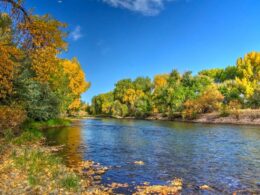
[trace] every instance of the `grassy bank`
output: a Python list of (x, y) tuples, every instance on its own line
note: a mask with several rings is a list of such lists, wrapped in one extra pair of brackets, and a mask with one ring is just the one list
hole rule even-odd
[[(55, 154), (60, 148), (58, 147), (51, 147), (43, 145), (45, 139), (41, 130), (51, 127), (63, 126), (67, 126), (71, 124), (70, 120), (57, 119), (41, 122), (28, 121), (22, 125), (23, 131), (19, 135), (15, 135), (10, 131), (5, 131), (4, 136), (0, 138), (1, 147), (0, 148), (0, 194), (44, 194), (48, 193), (59, 194), (73, 194), (86, 192), (86, 189), (93, 185), (94, 180), (91, 174), (85, 173), (83, 177), (82, 169), (92, 170), (91, 173), (95, 174), (94, 166), (94, 162), (85, 163), (81, 163), (81, 165), (70, 168), (65, 166), (62, 159)], [(97, 187), (92, 189), (91, 194), (107, 194)], [(104, 173), (101, 168), (98, 169), (99, 173)]]

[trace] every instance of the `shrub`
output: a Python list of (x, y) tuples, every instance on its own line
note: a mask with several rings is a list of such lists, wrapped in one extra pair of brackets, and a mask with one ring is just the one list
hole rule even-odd
[(228, 105), (224, 104), (221, 106), (220, 115), (222, 117), (226, 117), (230, 115), (230, 110)]
[(240, 115), (241, 103), (237, 100), (232, 100), (229, 104), (229, 108), (232, 114), (235, 115), (236, 119), (238, 120)]
[(112, 115), (115, 116), (119, 116), (123, 117), (127, 115), (128, 113), (128, 109), (127, 105), (120, 103), (121, 102), (117, 100), (113, 103), (112, 107), (111, 112), (112, 110)]
[(56, 95), (51, 89), (49, 85), (45, 83), (40, 83), (34, 80), (30, 79), (20, 79), (22, 80), (17, 80), (16, 85), (16, 98), (20, 100), (22, 102), (25, 109), (27, 113), (28, 117), (34, 120), (43, 121), (53, 118), (55, 118), (59, 115), (60, 111), (60, 101), (58, 97)]
[(189, 100), (184, 103), (184, 107), (183, 116), (184, 118), (193, 119), (197, 117), (197, 114), (204, 113), (210, 113), (214, 111), (218, 111), (220, 109), (221, 105), (222, 102), (224, 98), (223, 96), (218, 90), (215, 86), (210, 86), (196, 99), (193, 100)]
[(14, 107), (1, 106), (0, 109), (0, 133), (2, 133), (3, 134), (5, 130), (10, 129), (14, 131), (14, 130), (18, 130), (21, 124), (25, 121), (26, 117), (26, 112), (20, 108)]
[(260, 108), (260, 86), (258, 86), (254, 91), (254, 95), (253, 93), (252, 97), (250, 97), (249, 102), (250, 107), (255, 108), (255, 109)]

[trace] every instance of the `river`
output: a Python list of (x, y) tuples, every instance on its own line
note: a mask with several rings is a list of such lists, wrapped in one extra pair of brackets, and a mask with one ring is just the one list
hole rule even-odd
[[(98, 162), (102, 165), (112, 167), (103, 177), (102, 183), (106, 184), (114, 182), (123, 183), (127, 183), (131, 186), (121, 192), (130, 194), (136, 185), (140, 185), (145, 182), (149, 182), (152, 184), (165, 184), (175, 178), (182, 178), (184, 182), (184, 192), (195, 192), (197, 187), (205, 184), (214, 188), (216, 193), (223, 194), (245, 189), (259, 189), (260, 185), (260, 126), (254, 126), (223, 125), (209, 124), (201, 124), (159, 121), (125, 120), (107, 119), (86, 119), (74, 123), (72, 127), (49, 129), (46, 133), (48, 143), (52, 145), (58, 145), (65, 144), (65, 149), (61, 153), (69, 164), (84, 160), (91, 160)], [(145, 165), (137, 165), (132, 162), (143, 161)]]

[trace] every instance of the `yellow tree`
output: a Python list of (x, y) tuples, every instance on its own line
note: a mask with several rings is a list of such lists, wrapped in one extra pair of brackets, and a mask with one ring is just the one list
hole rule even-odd
[(247, 54), (246, 54), (244, 58), (242, 58), (238, 59), (237, 63), (237, 67), (239, 75), (240, 76), (236, 78), (236, 81), (241, 88), (242, 88), (245, 93), (246, 97), (249, 98), (254, 94), (254, 92), (259, 85), (260, 81), (260, 52), (252, 52)]
[(64, 40), (67, 34), (62, 31), (62, 28), (66, 27), (66, 24), (60, 22), (52, 18), (48, 14), (43, 16), (30, 16), (30, 22), (22, 23), (18, 26), (20, 30), (27, 33), (26, 39), (24, 40), (23, 47), (27, 53), (28, 57), (31, 59), (32, 67), (36, 74), (36, 80), (43, 82), (48, 82), (52, 84), (54, 75), (60, 71), (59, 62), (57, 55), (61, 52), (67, 49), (67, 44)]
[(16, 61), (22, 56), (20, 52), (12, 42), (11, 20), (10, 17), (6, 14), (1, 14), (0, 17), (0, 35), (1, 33), (0, 42), (0, 99), (2, 99), (9, 95), (13, 92), (13, 82), (17, 66), (20, 64)]
[(167, 85), (167, 81), (169, 77), (169, 75), (167, 74), (159, 74), (161, 75), (156, 75), (154, 78), (154, 87), (155, 89), (159, 88), (164, 87)]
[(145, 93), (144, 92), (140, 90), (128, 89), (124, 95), (123, 99), (124, 103), (128, 103), (126, 104), (130, 105), (131, 108), (133, 108), (136, 101), (140, 98), (141, 98), (145, 96)]
[(69, 106), (69, 109), (74, 110), (79, 108), (81, 104), (80, 103), (80, 95), (86, 91), (89, 88), (90, 84), (91, 83), (86, 82), (85, 77), (85, 75), (78, 60), (75, 58), (71, 59), (73, 60), (63, 60), (62, 64), (64, 73), (68, 79), (68, 88), (69, 88), (71, 93), (68, 95), (72, 98), (72, 102)]

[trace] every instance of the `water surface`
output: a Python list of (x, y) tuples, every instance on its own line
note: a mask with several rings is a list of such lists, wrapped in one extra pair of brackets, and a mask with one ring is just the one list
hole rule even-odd
[[(102, 183), (110, 183), (114, 182), (127, 183), (131, 186), (123, 193), (131, 193), (133, 186), (148, 182), (152, 184), (165, 184), (174, 178), (183, 178), (185, 185), (192, 186), (195, 191), (197, 186), (206, 184), (215, 188), (217, 193), (230, 193), (236, 190), (247, 189), (255, 189), (259, 188), (260, 182), (260, 127), (254, 126), (218, 125), (168, 122), (126, 120), (106, 119), (88, 119), (76, 122), (72, 127), (53, 129), (47, 131), (48, 142), (54, 144), (65, 144), (66, 146), (62, 154), (66, 157), (68, 163), (73, 163), (84, 160), (93, 160), (103, 165), (113, 167), (103, 177)], [(133, 164), (134, 161), (142, 161), (146, 164), (142, 166)]]

